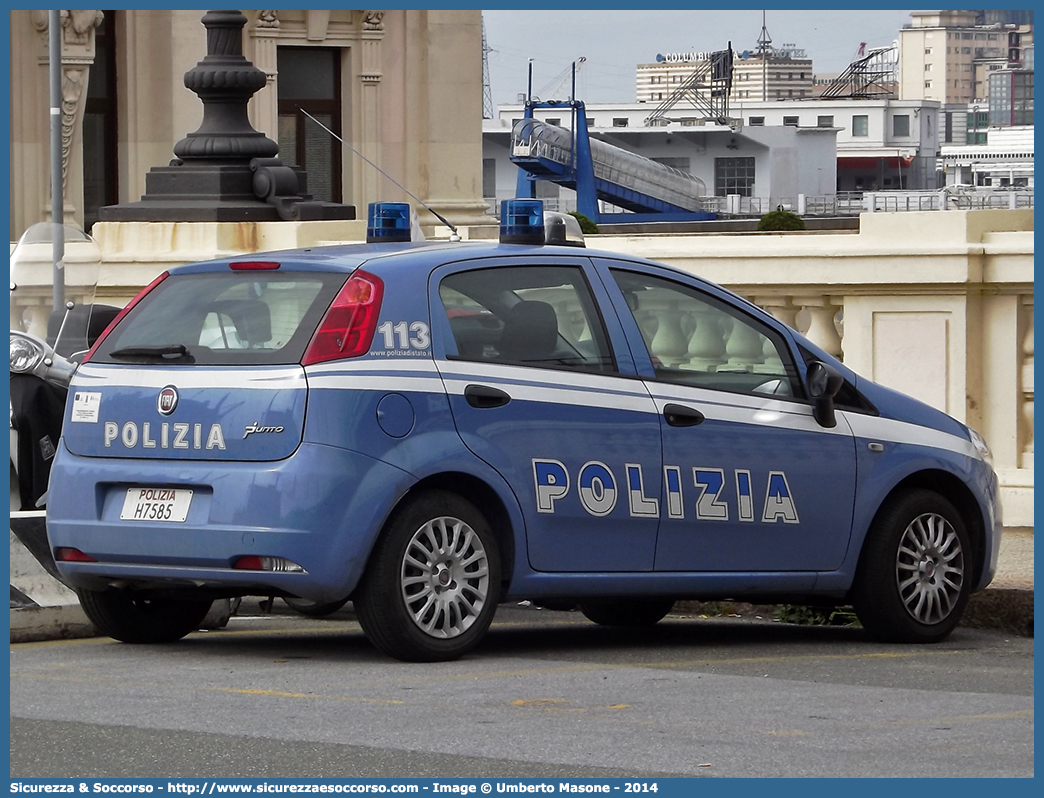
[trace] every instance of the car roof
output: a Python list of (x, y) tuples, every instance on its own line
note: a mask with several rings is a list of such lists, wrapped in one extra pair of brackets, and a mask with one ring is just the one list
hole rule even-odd
[(569, 246), (502, 244), (498, 241), (425, 241), (389, 244), (346, 243), (246, 254), (171, 267), (170, 274), (180, 274), (225, 271), (230, 263), (240, 262), (275, 261), (286, 264), (289, 269), (343, 272), (348, 273), (368, 262), (379, 261), (404, 267), (431, 267), (460, 260), (504, 258), (535, 254), (560, 257), (583, 257), (598, 256), (624, 260), (636, 263), (653, 263), (622, 254)]

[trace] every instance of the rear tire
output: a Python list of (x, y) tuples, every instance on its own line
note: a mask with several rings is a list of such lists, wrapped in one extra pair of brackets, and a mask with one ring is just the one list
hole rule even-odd
[(487, 521), (471, 503), (454, 493), (430, 490), (410, 500), (392, 515), (376, 545), (353, 602), (358, 618), (367, 638), (382, 652), (400, 660), (421, 662), (444, 661), (458, 658), (476, 646), (492, 622), (500, 591), (500, 560), (496, 541)]
[(932, 643), (945, 639), (960, 621), (970, 595), (973, 569), (970, 539), (963, 521), (950, 502), (933, 491), (918, 489), (902, 493), (892, 498), (881, 508), (868, 533), (852, 592), (852, 602), (861, 623), (874, 638), (885, 642)]
[(125, 590), (110, 589), (103, 591), (77, 590), (81, 606), (87, 616), (101, 633), (120, 641), (133, 644), (149, 644), (173, 642), (198, 629), (211, 607), (213, 601), (199, 600), (145, 599)]
[(583, 615), (596, 624), (615, 627), (632, 627), (636, 628), (653, 626), (665, 617), (675, 604), (674, 599), (636, 599), (625, 600), (590, 602), (582, 602), (579, 607)]

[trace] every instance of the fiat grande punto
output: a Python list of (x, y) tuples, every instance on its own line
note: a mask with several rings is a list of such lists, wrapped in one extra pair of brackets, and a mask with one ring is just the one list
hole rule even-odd
[(986, 445), (974, 430), (923, 403), (867, 380), (758, 307), (706, 280), (651, 261), (585, 248), (573, 218), (544, 213), (538, 200), (505, 204), (499, 241), (410, 241), (408, 205), (373, 204), (367, 242), (192, 263), (163, 273), (128, 305), (78, 367), (69, 391), (63, 435), (52, 470), (46, 527), (57, 566), (100, 632), (129, 643), (173, 642), (196, 628), (214, 599), (247, 595), (284, 596), (323, 604), (351, 598), (366, 636), (384, 653), (404, 660), (431, 661), (458, 658), (480, 643), (500, 602), (524, 600), (551, 607), (576, 606), (595, 623), (626, 626), (654, 625), (682, 598), (853, 605), (867, 633), (881, 640), (921, 643), (941, 640), (957, 625), (971, 593), (987, 586), (995, 573), (1001, 528), (997, 482)]

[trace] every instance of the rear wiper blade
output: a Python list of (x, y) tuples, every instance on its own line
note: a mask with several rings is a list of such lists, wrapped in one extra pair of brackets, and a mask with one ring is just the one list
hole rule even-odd
[(116, 349), (108, 354), (112, 357), (119, 358), (123, 357), (130, 358), (138, 357), (167, 359), (171, 360), (178, 359), (186, 359), (194, 360), (190, 354), (188, 349), (183, 343), (152, 346), (133, 346)]

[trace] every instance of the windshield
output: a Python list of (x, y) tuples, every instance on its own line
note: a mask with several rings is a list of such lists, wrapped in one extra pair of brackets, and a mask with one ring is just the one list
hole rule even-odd
[(70, 226), (46, 222), (33, 225), (22, 235), (11, 253), (10, 268), (11, 280), (10, 329), (24, 332), (48, 343), (61, 355), (70, 357), (87, 352), (90, 342), (112, 318), (112, 313), (96, 313), (94, 302), (102, 256), (100, 247), (89, 235)]

